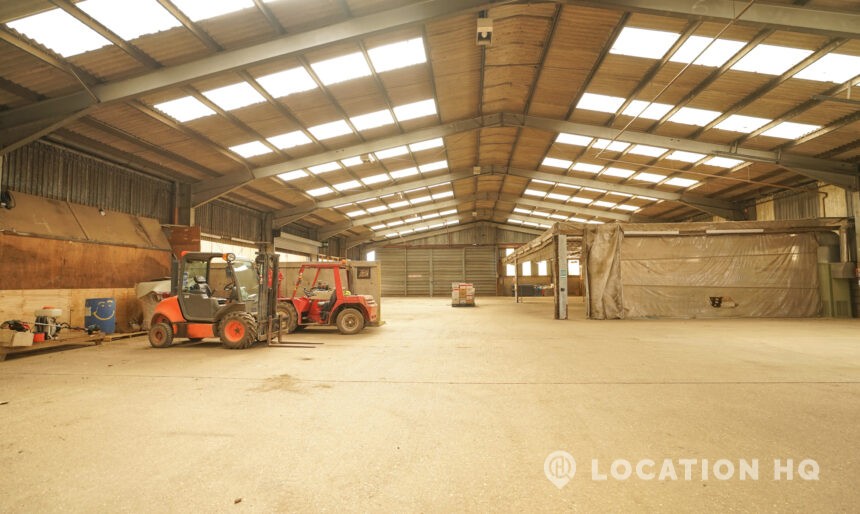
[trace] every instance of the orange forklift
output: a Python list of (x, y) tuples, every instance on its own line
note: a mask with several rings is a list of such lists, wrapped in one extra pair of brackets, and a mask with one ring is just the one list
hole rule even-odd
[(350, 292), (350, 276), (346, 262), (315, 262), (302, 264), (290, 298), (280, 298), (281, 305), (278, 309), (284, 331), (288, 333), (310, 326), (336, 326), (340, 333), (348, 335), (362, 331), (366, 324), (377, 322), (378, 311), (377, 304), (372, 295), (355, 295)]
[(149, 333), (149, 341), (154, 348), (170, 347), (176, 338), (184, 338), (194, 342), (207, 338), (218, 337), (225, 348), (232, 349), (244, 349), (259, 341), (271, 341), (277, 334), (287, 305), (278, 308), (278, 254), (258, 253), (255, 260), (238, 258), (232, 253), (183, 252), (173, 275), (172, 295), (157, 304)]

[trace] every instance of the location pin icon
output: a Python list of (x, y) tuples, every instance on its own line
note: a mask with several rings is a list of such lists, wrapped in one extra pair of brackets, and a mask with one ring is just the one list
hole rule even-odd
[(549, 454), (544, 463), (544, 469), (546, 477), (558, 488), (561, 489), (572, 479), (576, 471), (576, 464), (575, 460), (571, 454), (562, 450), (558, 450)]

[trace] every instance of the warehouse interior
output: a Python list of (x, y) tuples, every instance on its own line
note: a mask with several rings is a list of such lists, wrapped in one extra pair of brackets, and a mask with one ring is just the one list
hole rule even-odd
[[(8, 489), (0, 503), (3, 512), (123, 510), (378, 511), (493, 510), (851, 510), (857, 503), (859, 402), (860, 237), (860, 6), (855, 0), (458, 0), (5, 0), (0, 5), (0, 405), (6, 427), (0, 458)], [(735, 471), (754, 458), (761, 476), (745, 481)], [(692, 480), (678, 461), (697, 459)], [(659, 465), (669, 460), (681, 471), (674, 479)]]

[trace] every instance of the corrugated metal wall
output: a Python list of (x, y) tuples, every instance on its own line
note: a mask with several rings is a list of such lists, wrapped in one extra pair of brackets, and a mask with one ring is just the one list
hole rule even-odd
[(497, 279), (497, 251), (495, 247), (486, 247), (438, 248), (382, 248), (377, 250), (376, 258), (381, 264), (383, 296), (423, 296), (446, 297), (450, 295), (452, 282), (468, 281), (475, 285), (476, 294), (484, 296), (495, 296)]
[(2, 185), (16, 191), (52, 199), (87, 205), (130, 214), (158, 219), (162, 224), (171, 222), (173, 190), (173, 183), (144, 175), (130, 169), (51, 144), (36, 142), (13, 151), (3, 158)]
[(815, 186), (807, 191), (789, 191), (778, 193), (773, 196), (773, 200), (774, 220), (809, 219), (819, 217), (820, 203), (817, 186)]
[(199, 226), (202, 232), (215, 235), (242, 239), (247, 241), (256, 242), (260, 240), (262, 227), (262, 212), (223, 201), (217, 200), (195, 208), (195, 225)]

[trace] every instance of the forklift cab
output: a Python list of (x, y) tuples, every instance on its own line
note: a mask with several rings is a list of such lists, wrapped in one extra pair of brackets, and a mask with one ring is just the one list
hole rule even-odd
[(178, 285), (178, 301), (184, 318), (190, 321), (210, 321), (214, 319), (218, 311), (226, 305), (232, 303), (255, 304), (246, 310), (254, 312), (259, 290), (259, 282), (253, 262), (245, 259), (237, 258), (232, 254), (216, 255), (187, 253), (181, 263), (181, 270), (182, 283)]

